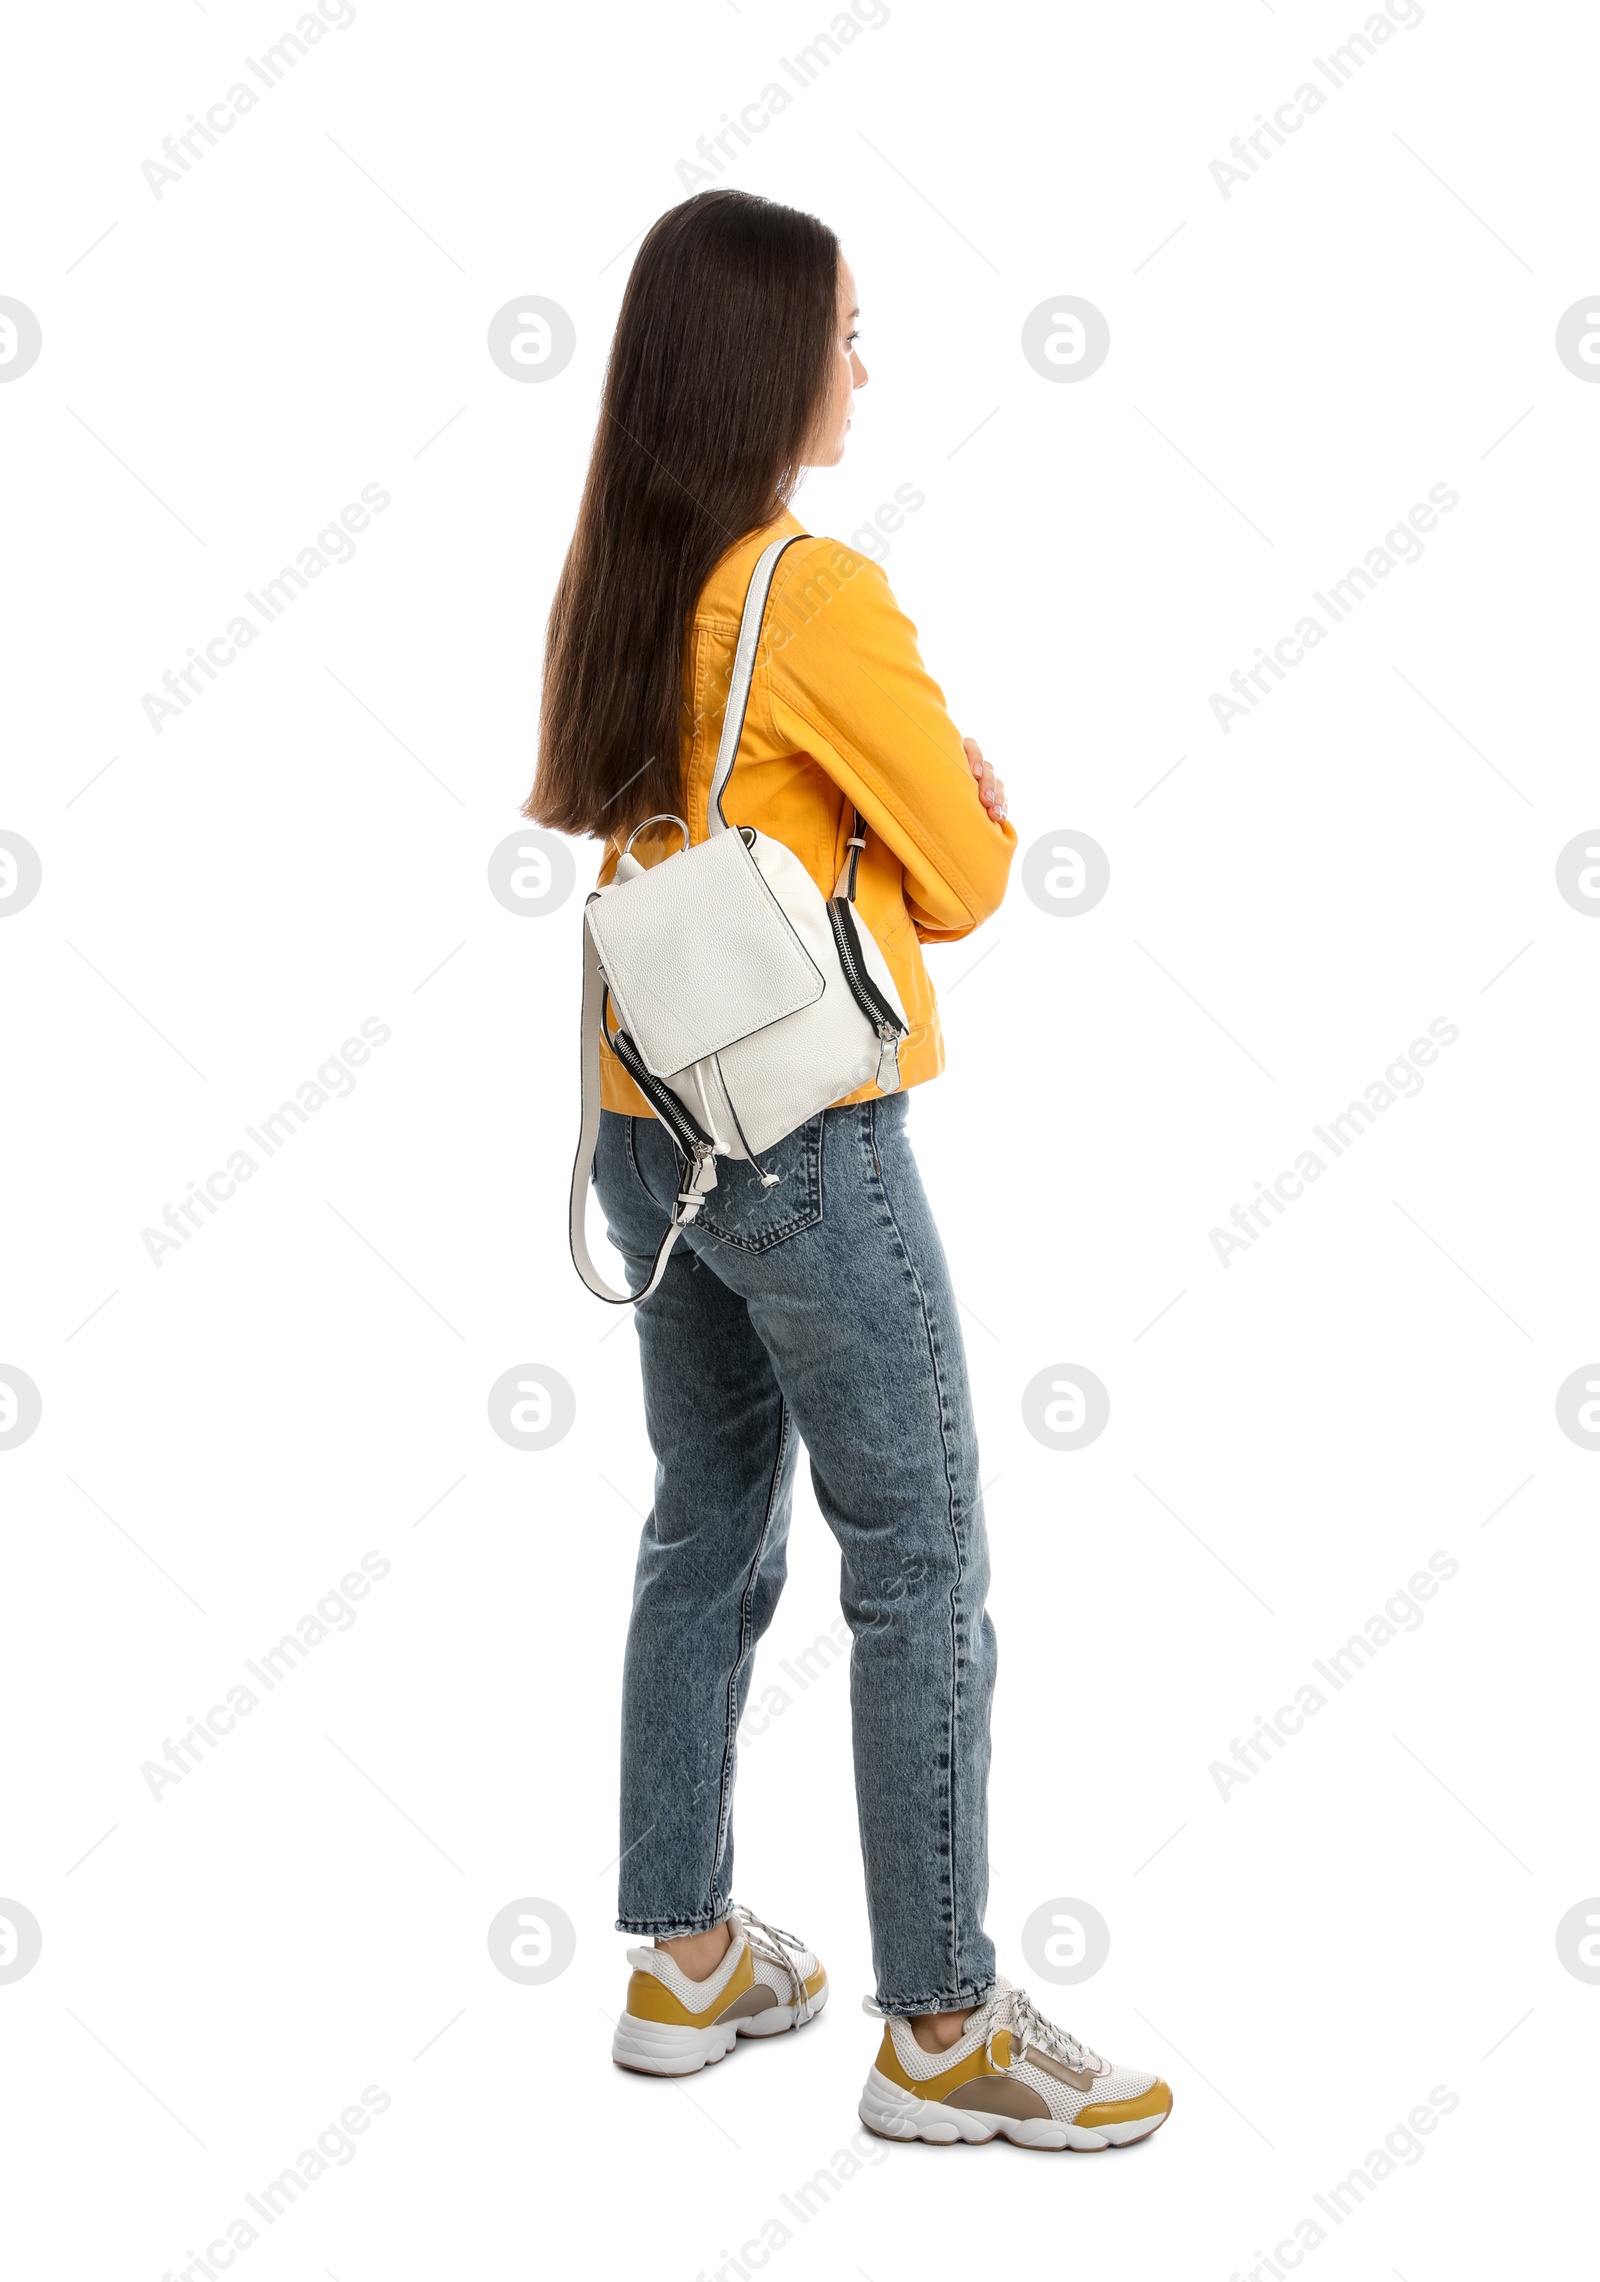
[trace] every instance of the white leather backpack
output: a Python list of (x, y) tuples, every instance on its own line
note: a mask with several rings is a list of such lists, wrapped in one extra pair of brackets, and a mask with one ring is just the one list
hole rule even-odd
[[(866, 827), (856, 811), (846, 859), (831, 896), (825, 899), (799, 859), (781, 841), (726, 821), (721, 804), (740, 744), (756, 652), (773, 572), (792, 537), (772, 542), (755, 565), (743, 613), (717, 756), (708, 795), (705, 840), (691, 846), (688, 824), (677, 816), (649, 818), (631, 834), (610, 883), (590, 895), (585, 908), (582, 1022), (582, 1123), (571, 1189), (570, 1238), (575, 1265), (591, 1292), (613, 1304), (639, 1304), (657, 1288), (680, 1230), (698, 1216), (704, 1194), (717, 1185), (716, 1157), (747, 1158), (768, 1187), (778, 1178), (761, 1168), (760, 1155), (808, 1119), (871, 1080), (887, 1093), (899, 1087), (898, 1050), (908, 1030), (904, 1010), (881, 950), (854, 914), (855, 880)], [(617, 1293), (597, 1272), (586, 1245), (585, 1212), (599, 1124), (601, 1031), (678, 1147), (685, 1175), (648, 1281), (637, 1294)], [(647, 868), (630, 854), (637, 833), (661, 822), (678, 826), (684, 846)]]

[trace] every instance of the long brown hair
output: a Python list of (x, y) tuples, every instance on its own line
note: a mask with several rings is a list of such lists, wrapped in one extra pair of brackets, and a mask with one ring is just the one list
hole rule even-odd
[(639, 249), (622, 301), (584, 493), (548, 621), (536, 777), (523, 813), (546, 827), (573, 834), (623, 834), (644, 816), (678, 809), (681, 791), (684, 647), (700, 591), (720, 555), (782, 512), (800, 476), (800, 456), (824, 401), (837, 311), (838, 240), (828, 226), (809, 214), (742, 192), (719, 189), (692, 196), (657, 220)]

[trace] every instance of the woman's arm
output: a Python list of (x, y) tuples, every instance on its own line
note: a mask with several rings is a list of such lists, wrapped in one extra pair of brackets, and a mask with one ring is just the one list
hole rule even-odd
[(966, 935), (999, 907), (1017, 840), (1010, 821), (990, 819), (981, 790), (998, 790), (980, 757), (975, 771), (938, 686), (922, 664), (913, 623), (900, 610), (880, 568), (843, 544), (821, 540), (793, 548), (780, 565), (772, 599), (767, 685), (773, 730), (779, 741), (811, 756), (893, 852), (904, 869), (906, 907), (923, 940), (952, 940)]

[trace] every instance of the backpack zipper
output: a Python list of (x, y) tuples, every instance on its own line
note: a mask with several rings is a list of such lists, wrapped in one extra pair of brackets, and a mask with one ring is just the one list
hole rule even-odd
[(711, 1136), (706, 1135), (675, 1094), (646, 1067), (634, 1043), (623, 1029), (608, 1034), (607, 1041), (629, 1075), (678, 1143), (685, 1156), (698, 1157), (712, 1148)]
[(898, 1090), (900, 1079), (898, 1056), (900, 1040), (908, 1034), (908, 1026), (883, 997), (866, 969), (860, 947), (853, 910), (847, 901), (837, 897), (828, 900), (827, 910), (844, 978), (861, 1012), (871, 1024), (880, 1043), (879, 1063), (876, 1083), (885, 1094)]

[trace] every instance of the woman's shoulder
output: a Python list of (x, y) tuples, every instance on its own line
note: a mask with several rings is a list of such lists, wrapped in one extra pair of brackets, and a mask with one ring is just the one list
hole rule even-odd
[(832, 536), (809, 532), (794, 514), (788, 513), (740, 540), (721, 557), (702, 591), (695, 618), (701, 626), (737, 624), (742, 614), (751, 576), (762, 553), (775, 539), (792, 539), (776, 566), (768, 606), (768, 620), (775, 633), (781, 629), (784, 646), (814, 619), (824, 604), (846, 594), (869, 607), (895, 606), (882, 572), (869, 557)]

